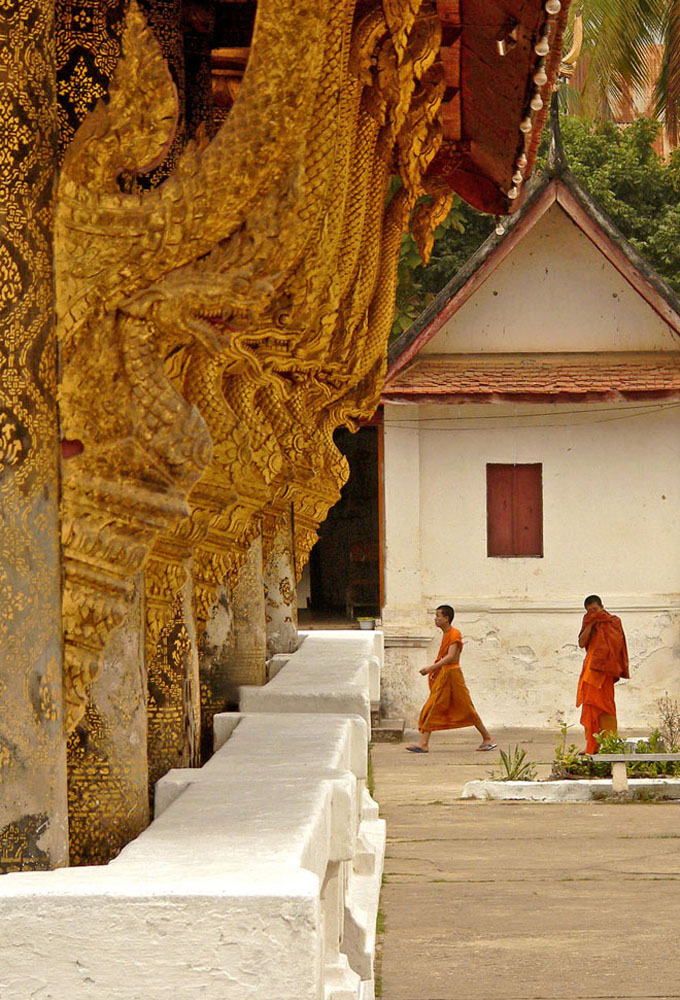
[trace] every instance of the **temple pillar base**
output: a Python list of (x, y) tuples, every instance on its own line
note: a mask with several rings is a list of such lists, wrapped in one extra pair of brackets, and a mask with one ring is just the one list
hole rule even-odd
[(259, 535), (250, 544), (244, 565), (233, 589), (231, 604), (233, 619), (233, 646), (221, 657), (224, 670), (225, 693), (230, 701), (238, 702), (238, 690), (241, 685), (263, 685), (266, 681), (267, 640), (264, 599), (262, 559), (262, 540)]
[(89, 703), (84, 717), (71, 733), (68, 743), (68, 778), (70, 857), (72, 865), (105, 864), (113, 858), (149, 824), (147, 746), (146, 677), (142, 637), (144, 633), (140, 577), (138, 578), (136, 592), (129, 619), (126, 624), (113, 633), (104, 654), (101, 671), (91, 686)]
[(190, 561), (183, 563), (186, 581), (169, 608), (170, 614), (159, 630), (154, 627), (152, 645), (147, 611), (148, 717), (148, 762), (150, 796), (153, 800), (155, 783), (171, 769), (199, 766), (200, 760), (200, 692), (196, 626), (193, 607)]
[(281, 653), (294, 652), (298, 646), (297, 592), (295, 583), (294, 552), (290, 517), (279, 524), (263, 577), (265, 601), (266, 647), (268, 657)]

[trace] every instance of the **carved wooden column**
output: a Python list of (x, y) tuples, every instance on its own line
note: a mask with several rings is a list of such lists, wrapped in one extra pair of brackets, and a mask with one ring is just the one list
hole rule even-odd
[[(148, 754), (150, 791), (153, 796), (154, 783), (172, 768), (190, 767), (199, 765), (200, 698), (196, 624), (194, 618), (190, 554), (181, 555), (164, 546), (161, 540), (155, 547), (146, 569), (146, 658), (148, 674)], [(168, 608), (168, 594), (172, 602)]]
[(66, 761), (63, 710), (58, 494), (59, 490), (53, 271), (52, 266), (53, 192), (56, 167), (56, 73), (53, 5), (45, 0), (19, 0), (0, 9), (0, 117), (3, 135), (0, 152), (0, 201), (3, 233), (0, 254), (0, 634), (0, 872), (57, 867), (67, 863)]
[(234, 691), (228, 677), (228, 663), (233, 651), (235, 639), (233, 625), (233, 617), (228, 586), (226, 582), (218, 591), (217, 596), (200, 641), (199, 655), (201, 711), (201, 760), (203, 764), (213, 753), (213, 716), (234, 707)]
[(268, 657), (277, 653), (293, 652), (297, 646), (297, 601), (294, 550), (290, 503), (281, 518), (277, 519), (272, 539), (265, 557), (265, 566), (263, 579), (265, 599), (266, 643)]
[(263, 685), (266, 679), (266, 634), (262, 558), (262, 538), (258, 535), (250, 544), (245, 561), (233, 590), (231, 604), (233, 619), (233, 645), (222, 657), (225, 674), (225, 687), (231, 701), (238, 701), (238, 686), (243, 685)]
[(68, 745), (68, 780), (71, 865), (106, 864), (132, 839), (140, 833), (149, 822), (147, 751), (147, 721), (146, 674), (144, 655), (143, 577), (139, 575), (135, 582), (135, 594), (129, 616), (124, 625), (113, 633), (103, 656), (102, 669), (92, 684), (85, 714), (70, 735)]

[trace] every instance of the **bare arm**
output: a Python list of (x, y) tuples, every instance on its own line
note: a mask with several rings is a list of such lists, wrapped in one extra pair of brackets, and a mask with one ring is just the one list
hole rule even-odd
[(579, 635), (578, 640), (579, 647), (584, 648), (588, 645), (593, 631), (597, 623), (591, 621), (591, 623), (584, 625)]
[(448, 665), (458, 665), (462, 648), (461, 642), (454, 642), (450, 647), (447, 653), (443, 658), (429, 666), (423, 668), (419, 671), (422, 675), (426, 675), (443, 666)]

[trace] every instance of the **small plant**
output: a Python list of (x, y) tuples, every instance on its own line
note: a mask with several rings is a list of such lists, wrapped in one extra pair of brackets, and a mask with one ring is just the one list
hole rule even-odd
[(508, 748), (507, 754), (500, 749), (500, 772), (493, 771), (489, 773), (493, 780), (508, 781), (516, 781), (521, 780), (532, 781), (536, 779), (537, 775), (535, 764), (526, 760), (526, 751), (515, 745), (514, 749)]
[[(570, 727), (562, 720), (550, 777), (554, 780), (558, 780), (609, 776), (611, 765), (603, 762), (599, 763), (588, 754), (584, 753), (575, 743), (567, 744), (567, 734)], [(605, 753), (624, 753), (626, 744), (615, 734), (603, 732), (595, 736), (598, 742), (598, 749)]]
[[(597, 753), (610, 754), (622, 754), (626, 753), (626, 747), (625, 740), (616, 733), (603, 731), (594, 735), (598, 745)], [(598, 763), (596, 754), (592, 759), (591, 763), (592, 765), (591, 774), (595, 777), (603, 778), (611, 776), (611, 764), (607, 762)]]
[(660, 718), (659, 731), (665, 745), (667, 752), (680, 752), (680, 705), (677, 699), (672, 699), (666, 692), (664, 697), (660, 698), (657, 702)]
[(555, 758), (552, 765), (551, 778), (557, 780), (591, 776), (593, 772), (590, 758), (581, 752), (575, 743), (558, 747)]
[[(675, 777), (680, 776), (680, 761), (647, 761), (633, 762), (636, 754), (632, 754), (628, 769), (629, 775), (633, 777), (657, 777), (668, 776)], [(636, 749), (636, 753), (653, 753), (680, 752), (677, 746), (670, 745), (670, 737), (658, 729), (654, 729), (647, 740), (639, 740)]]
[(555, 758), (552, 765), (551, 778), (557, 780), (569, 778), (589, 776), (592, 769), (590, 759), (582, 754), (576, 744), (572, 743), (567, 746), (567, 739), (568, 731), (571, 727), (566, 722), (563, 715), (559, 712), (558, 717), (560, 721), (559, 734), (555, 752)]
[(626, 747), (625, 740), (616, 733), (604, 731), (594, 735), (598, 745), (598, 752), (610, 754), (621, 754), (626, 752)]
[[(568, 727), (562, 723), (551, 773), (551, 779), (574, 779), (586, 777), (609, 777), (611, 766), (608, 762), (598, 762), (597, 754), (590, 756), (580, 751), (575, 744), (566, 745), (566, 736)], [(635, 754), (630, 754), (630, 761), (627, 765), (629, 777), (643, 777), (680, 776), (680, 761), (635, 761)], [(599, 753), (608, 754), (622, 754), (626, 752), (626, 745), (624, 740), (616, 734), (609, 732), (602, 732), (596, 735)], [(647, 740), (638, 740), (637, 753), (663, 753), (668, 751), (668, 737), (662, 734), (661, 730), (657, 729), (652, 732)]]

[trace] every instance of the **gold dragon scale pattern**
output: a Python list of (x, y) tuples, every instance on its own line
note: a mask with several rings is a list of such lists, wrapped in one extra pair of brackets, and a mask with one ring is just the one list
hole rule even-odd
[(317, 532), (347, 476), (346, 462), (333, 443), (333, 430), (371, 415), (379, 399), (393, 308), (400, 241), (415, 208), (414, 234), (427, 255), (433, 229), (451, 205), (448, 191), (425, 188), (422, 179), (441, 142), (438, 114), (444, 87), (439, 57), (440, 30), (434, 2), (389, 0), (356, 10), (353, 0), (260, 0), (247, 70), (235, 105), (213, 141), (203, 149), (190, 142), (168, 180), (154, 190), (124, 194), (122, 180), (157, 168), (172, 144), (177, 120), (177, 96), (161, 52), (138, 7), (132, 2), (108, 99), (87, 116), (66, 152), (57, 198), (56, 253), (58, 332), (61, 354), (60, 406), (63, 436), (82, 445), (63, 465), (64, 619), (68, 729), (81, 719), (109, 637), (126, 619), (136, 573), (146, 570), (147, 642), (155, 643), (176, 617), (176, 602), (190, 567), (198, 628), (205, 624), (221, 584), (235, 582), (250, 542), (265, 527), (265, 562), (278, 519), (294, 511), (296, 571), (301, 572)]

